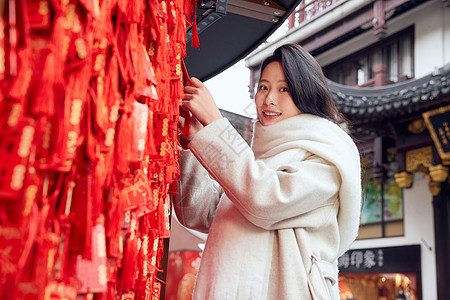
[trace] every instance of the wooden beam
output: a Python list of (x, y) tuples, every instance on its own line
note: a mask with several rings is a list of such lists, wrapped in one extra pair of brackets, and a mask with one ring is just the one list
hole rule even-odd
[(303, 47), (310, 52), (323, 46), (334, 40), (338, 37), (342, 36), (356, 29), (364, 24), (372, 21), (373, 17), (373, 13), (372, 9), (369, 5), (358, 13), (350, 16), (331, 25), (327, 28), (309, 38), (305, 39), (302, 43)]
[[(369, 5), (359, 11), (329, 26), (325, 29), (302, 41), (302, 46), (307, 50), (311, 52), (329, 43), (337, 38), (345, 35), (358, 28), (364, 29), (368, 29), (374, 26), (373, 22), (375, 18), (374, 10), (374, 6)], [(377, 1), (383, 2), (383, 10), (379, 13), (385, 17), (383, 25), (385, 27), (385, 22), (393, 13), (396, 7), (400, 6), (409, 1), (410, 0), (390, 0), (386, 1), (378, 0)], [(446, 1), (450, 2), (450, 0), (442, 0)]]

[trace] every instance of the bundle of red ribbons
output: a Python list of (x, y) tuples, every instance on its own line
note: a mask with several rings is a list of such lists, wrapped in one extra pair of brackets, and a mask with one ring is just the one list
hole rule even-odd
[(0, 286), (0, 299), (159, 299), (164, 282), (160, 278), (164, 270), (161, 265), (166, 240), (170, 235), (170, 197), (179, 178), (177, 124), (183, 91), (182, 59), (186, 54), (186, 27), (190, 26), (196, 0), (5, 0), (0, 3)]

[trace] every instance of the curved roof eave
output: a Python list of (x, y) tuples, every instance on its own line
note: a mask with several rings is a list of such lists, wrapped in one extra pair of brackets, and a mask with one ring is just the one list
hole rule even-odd
[(405, 108), (417, 111), (430, 106), (437, 100), (450, 96), (450, 63), (427, 75), (417, 79), (413, 79), (399, 83), (381, 87), (353, 87), (340, 84), (327, 79), (328, 85), (340, 111), (352, 118), (375, 117), (382, 117), (394, 115), (404, 112)]

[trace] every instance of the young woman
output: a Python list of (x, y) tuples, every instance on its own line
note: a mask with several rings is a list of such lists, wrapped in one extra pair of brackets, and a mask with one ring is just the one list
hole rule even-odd
[(258, 299), (339, 299), (337, 259), (348, 249), (357, 236), (361, 199), (360, 164), (358, 150), (350, 137), (339, 125), (342, 120), (328, 89), (321, 68), (312, 56), (299, 45), (282, 45), (264, 62), (255, 101), (259, 121), (255, 122), (252, 146), (248, 146), (226, 119), (222, 117), (208, 90), (198, 79), (193, 78), (185, 90), (184, 105), (194, 116), (188, 150), (181, 152), (182, 188), (174, 203), (176, 214), (181, 223), (187, 227), (208, 233), (208, 236), (194, 290), (193, 299)]

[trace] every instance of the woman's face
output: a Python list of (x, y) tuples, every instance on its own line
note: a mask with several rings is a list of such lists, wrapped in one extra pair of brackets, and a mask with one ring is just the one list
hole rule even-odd
[(301, 114), (300, 110), (296, 107), (288, 89), (288, 85), (283, 71), (281, 62), (275, 61), (267, 65), (265, 69), (263, 70), (259, 84), (258, 90), (255, 97), (255, 102), (258, 116), (261, 124), (265, 126), (274, 124), (280, 121), (296, 115)]

